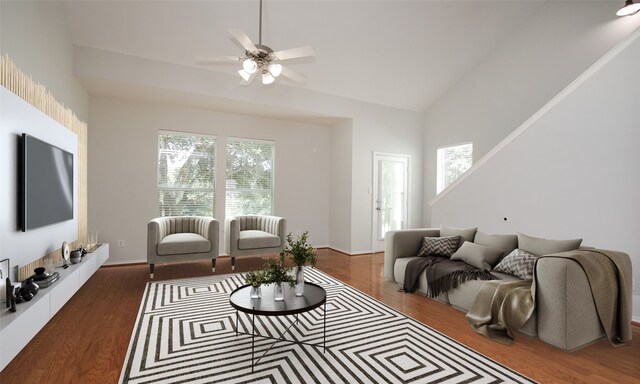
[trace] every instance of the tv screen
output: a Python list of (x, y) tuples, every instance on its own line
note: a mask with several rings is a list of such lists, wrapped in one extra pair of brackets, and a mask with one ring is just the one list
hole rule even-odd
[(22, 218), (22, 232), (73, 219), (74, 198), (73, 193), (73, 154), (29, 135), (22, 133)]

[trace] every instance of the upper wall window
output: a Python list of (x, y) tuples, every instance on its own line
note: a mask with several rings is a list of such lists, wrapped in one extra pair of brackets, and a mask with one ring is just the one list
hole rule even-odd
[(226, 171), (226, 188), (225, 205), (226, 217), (233, 217), (239, 215), (273, 215), (274, 175), (275, 143), (271, 141), (229, 138), (227, 142)]
[(473, 160), (473, 143), (465, 143), (456, 145), (438, 148), (437, 153), (437, 195), (439, 193), (452, 183), (472, 166)]
[(215, 178), (216, 138), (211, 136), (164, 131), (160, 131), (158, 143), (158, 180), (157, 189), (158, 193), (157, 210), (159, 216), (204, 216), (213, 217), (215, 213)]

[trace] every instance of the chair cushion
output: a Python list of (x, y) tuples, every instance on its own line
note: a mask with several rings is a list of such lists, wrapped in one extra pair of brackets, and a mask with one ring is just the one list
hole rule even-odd
[(169, 235), (163, 238), (158, 245), (158, 256), (169, 255), (211, 252), (211, 242), (199, 234), (189, 233), (178, 233)]
[(244, 250), (247, 249), (252, 249), (267, 248), (278, 247), (281, 245), (281, 241), (280, 237), (271, 234), (267, 232), (256, 230), (246, 230), (244, 231), (240, 231), (239, 234), (238, 249)]

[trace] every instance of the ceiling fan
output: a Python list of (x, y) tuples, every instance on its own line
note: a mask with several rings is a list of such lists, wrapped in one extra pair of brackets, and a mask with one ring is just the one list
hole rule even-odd
[(239, 28), (229, 28), (229, 32), (240, 44), (245, 50), (244, 56), (225, 56), (209, 58), (201, 57), (195, 57), (196, 64), (207, 65), (242, 63), (242, 69), (238, 71), (242, 79), (241, 84), (246, 85), (250, 85), (259, 74), (262, 78), (262, 83), (266, 85), (273, 83), (281, 74), (299, 84), (305, 84), (309, 78), (289, 68), (283, 66), (281, 62), (288, 60), (314, 56), (315, 52), (313, 48), (309, 46), (298, 47), (275, 52), (269, 47), (262, 44), (262, 0), (260, 0), (260, 13), (259, 40), (258, 44), (254, 44), (250, 38)]

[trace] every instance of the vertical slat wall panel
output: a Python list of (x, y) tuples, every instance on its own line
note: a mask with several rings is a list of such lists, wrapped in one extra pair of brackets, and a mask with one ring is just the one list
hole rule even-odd
[[(88, 211), (87, 178), (88, 173), (87, 164), (88, 151), (87, 146), (87, 124), (79, 119), (71, 110), (56, 100), (46, 88), (21, 71), (6, 54), (0, 58), (0, 84), (71, 131), (77, 135), (78, 139), (78, 239), (70, 245), (73, 250), (81, 243), (86, 245), (88, 233)], [(44, 265), (46, 261), (61, 262), (61, 257), (59, 249), (33, 262), (20, 268), (17, 277), (22, 280), (31, 275), (36, 267)]]

